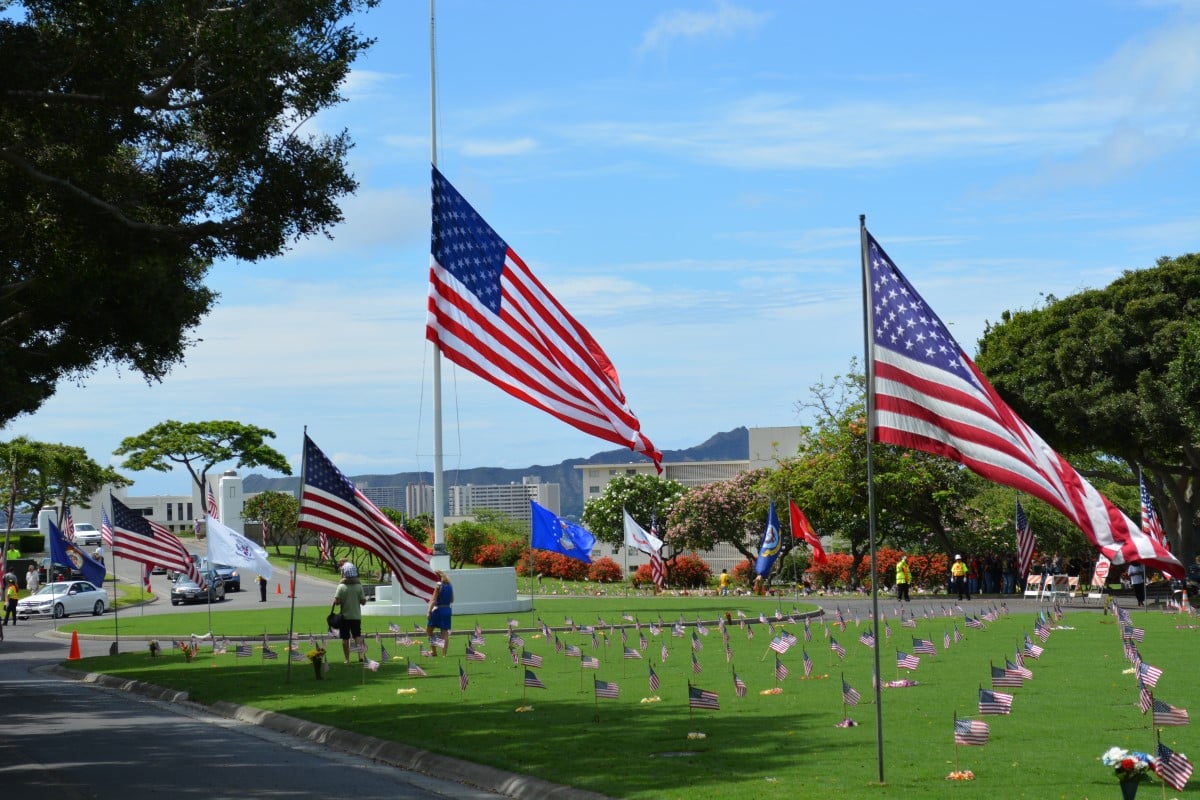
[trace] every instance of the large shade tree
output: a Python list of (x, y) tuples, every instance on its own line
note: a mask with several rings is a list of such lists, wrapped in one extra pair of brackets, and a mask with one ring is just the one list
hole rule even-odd
[[(1085, 475), (1133, 485), (1140, 467), (1159, 506), (1174, 552), (1188, 561), (1196, 551), (1195, 533), (1200, 500), (1195, 492), (1200, 474), (1200, 384), (1196, 346), (1200, 343), (1200, 254), (1159, 259), (1153, 268), (1127, 272), (1104, 289), (1084, 291), (1062, 299), (1050, 297), (1039, 309), (1004, 313), (1000, 322), (988, 328), (981, 342), (977, 363), (1003, 397), (1046, 441), (1066, 455), (1082, 453), (1091, 457), (1092, 468), (1080, 468)], [(1123, 504), (1126, 512), (1137, 518), (1137, 501)]]
[(124, 466), (135, 471), (150, 469), (167, 473), (179, 465), (185, 468), (203, 497), (208, 471), (218, 464), (234, 462), (238, 468), (263, 466), (290, 475), (291, 470), (286, 458), (267, 444), (266, 440), (275, 438), (274, 432), (264, 428), (226, 420), (187, 423), (169, 420), (154, 426), (141, 434), (124, 438), (113, 454), (125, 456)]
[(217, 299), (202, 283), (214, 259), (254, 261), (278, 255), (300, 238), (326, 234), (343, 218), (336, 202), (357, 187), (345, 164), (350, 142), (344, 131), (324, 132), (305, 125), (313, 116), (343, 100), (338, 92), (355, 58), (371, 44), (345, 21), (375, 0), (29, 0), (0, 4), (0, 323), (0, 424), (39, 407), (64, 379), (81, 378), (103, 362), (128, 366), (152, 381), (160, 379), (184, 357), (192, 332)]
[(606, 486), (602, 495), (587, 500), (581, 517), (584, 527), (594, 534), (599, 541), (614, 546), (621, 546), (624, 542), (624, 510), (628, 512), (640, 526), (647, 530), (651, 527), (652, 520), (657, 521), (661, 534), (664, 522), (676, 501), (686, 493), (686, 487), (677, 481), (644, 474), (615, 476)]

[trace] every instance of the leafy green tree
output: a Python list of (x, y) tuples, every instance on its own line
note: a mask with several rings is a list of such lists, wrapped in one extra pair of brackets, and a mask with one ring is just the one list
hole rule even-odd
[[(677, 552), (687, 550), (708, 550), (721, 543), (729, 544), (750, 561), (756, 560), (758, 546), (765, 528), (768, 510), (768, 498), (760, 485), (769, 473), (765, 468), (741, 473), (733, 478), (692, 488), (676, 501), (669, 514), (664, 543), (672, 546)], [(785, 538), (779, 560), (785, 557), (791, 546), (790, 540)]]
[(479, 548), (488, 543), (491, 538), (492, 528), (475, 520), (462, 520), (451, 525), (446, 532), (446, 539), (453, 569), (459, 569), (473, 560)]
[(208, 472), (214, 465), (234, 461), (238, 468), (262, 466), (290, 475), (290, 467), (285, 457), (264, 442), (276, 436), (270, 430), (233, 421), (213, 421), (188, 423), (169, 420), (152, 427), (140, 435), (124, 438), (114, 454), (126, 456), (124, 467), (137, 471), (148, 469), (169, 473), (174, 464), (183, 465), (191, 476), (196, 487), (203, 494)]
[(666, 520), (672, 507), (687, 491), (682, 483), (649, 475), (619, 475), (609, 482), (601, 496), (586, 501), (581, 519), (584, 527), (595, 535), (598, 541), (615, 546), (624, 545), (624, 525), (623, 508), (644, 528), (649, 529), (651, 519)]
[(86, 508), (92, 496), (106, 484), (118, 487), (129, 486), (133, 482), (110, 467), (102, 466), (90, 458), (83, 448), (61, 444), (37, 444), (41, 450), (40, 467), (37, 471), (36, 494), (32, 493), (23, 498), (25, 506), (35, 518), (44, 506), (57, 504), (60, 509), (64, 504)]
[(27, 489), (42, 464), (43, 456), (40, 444), (23, 437), (18, 437), (8, 442), (0, 443), (0, 495), (3, 499), (3, 506), (7, 517), (2, 554), (7, 554), (14, 525), (14, 517), (17, 506), (20, 505), (23, 488)]
[(0, 253), (0, 381), (0, 424), (40, 407), (62, 379), (79, 379), (104, 362), (126, 365), (155, 382), (182, 360), (193, 330), (218, 298), (203, 282), (214, 259), (231, 258), (251, 262), (278, 255), (299, 239), (328, 233), (343, 218), (336, 201), (357, 188), (345, 165), (350, 143), (346, 132), (311, 130), (304, 123), (342, 100), (339, 91), (355, 59), (372, 44), (345, 21), (375, 4), (375, 0), (145, 0), (141, 2), (42, 0), (0, 0)]
[[(294, 542), (297, 547), (308, 543), (310, 532), (305, 529), (298, 528), (299, 502), (291, 492), (265, 491), (255, 494), (244, 501), (242, 514), (244, 519), (259, 522), (263, 525), (264, 537), (264, 547), (273, 546), (277, 555), (281, 555), (280, 546), (286, 542)], [(315, 534), (311, 534), (311, 538), (315, 540)]]
[[(1160, 259), (1153, 268), (1126, 272), (1104, 289), (1084, 291), (1062, 299), (1049, 296), (1039, 309), (1004, 313), (1000, 323), (988, 327), (981, 341), (977, 363), (1006, 401), (1035, 430), (1089, 478), (1100, 478), (1132, 487), (1141, 467), (1160, 511), (1175, 553), (1189, 560), (1196, 550), (1195, 533), (1200, 502), (1196, 487), (1200, 475), (1198, 403), (1200, 399), (1196, 347), (1200, 342), (1200, 254)], [(1112, 498), (1136, 519), (1138, 505)], [(1079, 466), (1077, 454), (1091, 456), (1091, 466)]]

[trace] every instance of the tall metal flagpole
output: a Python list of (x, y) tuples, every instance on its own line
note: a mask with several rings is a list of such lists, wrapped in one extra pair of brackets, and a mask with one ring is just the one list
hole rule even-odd
[[(433, 407), (433, 460), (433, 474), (435, 498), (434, 519), (434, 541), (432, 565), (434, 569), (449, 570), (449, 558), (445, 543), (445, 523), (444, 512), (446, 495), (443, 472), (443, 441), (441, 359), (440, 346), (433, 342), (433, 385), (432, 389)], [(430, 0), (430, 79), (431, 165), (437, 167), (437, 117), (435, 25), (435, 0)]]
[[(288, 636), (286, 649), (287, 653), (287, 667), (285, 682), (290, 683), (292, 668), (292, 661), (290, 652), (292, 645), (294, 633), (294, 623), (297, 591), (295, 586), (296, 566), (299, 554), (299, 547), (298, 542), (294, 548), (293, 573), (293, 579), (291, 595)], [(302, 456), (300, 489), (302, 502), (306, 476), (307, 460)], [(302, 454), (306, 453), (307, 449), (304, 445), (307, 441), (307, 425), (303, 429)], [(264, 547), (265, 545), (265, 527), (264, 529)]]
[[(876, 537), (876, 514), (874, 488), (873, 447), (875, 424), (874, 369), (872, 340), (872, 311), (869, 301), (870, 261), (865, 224), (865, 215), (860, 215), (860, 244), (862, 275), (864, 340), (864, 356), (866, 375), (866, 397), (867, 431), (866, 449), (870, 560), (872, 583), (872, 603), (874, 636), (876, 643), (880, 642)], [(878, 779), (881, 784), (885, 782), (884, 767), (880, 649), (877, 645), (873, 650), (875, 677), (874, 686), (877, 729), (877, 757)]]

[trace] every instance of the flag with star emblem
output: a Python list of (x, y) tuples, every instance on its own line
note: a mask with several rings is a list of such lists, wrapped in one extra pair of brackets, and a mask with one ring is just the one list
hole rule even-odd
[(596, 541), (595, 536), (580, 525), (562, 519), (531, 499), (531, 548), (556, 552), (569, 558), (591, 564), (590, 555)]
[(435, 166), (432, 170), (432, 237), (426, 338), (438, 346), (447, 359), (506, 392), (588, 434), (621, 445), (650, 457), (661, 473), (661, 455), (640, 429), (640, 424), (623, 394), (615, 367), (588, 331), (551, 295), (522, 260), (459, 193)]

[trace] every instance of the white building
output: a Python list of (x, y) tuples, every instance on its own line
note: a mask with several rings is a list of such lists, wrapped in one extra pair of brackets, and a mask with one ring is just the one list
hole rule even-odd
[[(749, 458), (745, 460), (692, 462), (662, 462), (663, 478), (676, 481), (689, 488), (729, 479), (750, 470), (775, 466), (781, 460), (798, 455), (801, 439), (801, 429), (797, 427), (749, 428)], [(584, 504), (603, 495), (609, 482), (618, 476), (642, 474), (652, 476), (657, 474), (654, 465), (649, 462), (631, 462), (623, 464), (585, 464), (574, 467), (582, 472)], [(696, 553), (717, 573), (723, 569), (732, 570), (735, 565), (744, 559), (743, 555), (730, 545), (719, 545), (716, 549)], [(631, 572), (650, 559), (637, 549), (602, 545), (592, 552), (595, 557), (608, 556), (623, 564), (627, 562)], [(651, 520), (635, 520), (648, 530)]]
[(537, 476), (525, 476), (520, 484), (515, 483), (500, 485), (456, 485), (448, 487), (449, 516), (459, 518), (471, 517), (478, 509), (489, 509), (499, 511), (515, 519), (527, 522), (531, 519), (530, 500), (534, 501), (557, 515), (561, 509), (560, 486), (556, 483), (542, 483)]

